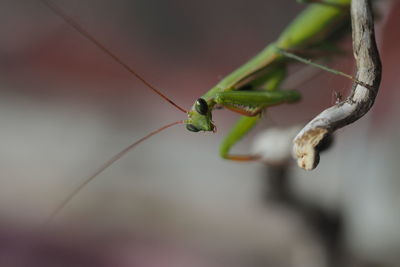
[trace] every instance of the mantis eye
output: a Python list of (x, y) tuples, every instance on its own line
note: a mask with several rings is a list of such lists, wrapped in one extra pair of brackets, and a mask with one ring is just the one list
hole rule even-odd
[(192, 132), (199, 132), (200, 130), (192, 124), (187, 124), (186, 126), (187, 130), (191, 131)]
[(202, 98), (198, 98), (200, 99), (197, 99), (195, 105), (195, 109), (199, 114), (203, 115), (207, 115), (208, 111), (208, 105), (206, 101)]

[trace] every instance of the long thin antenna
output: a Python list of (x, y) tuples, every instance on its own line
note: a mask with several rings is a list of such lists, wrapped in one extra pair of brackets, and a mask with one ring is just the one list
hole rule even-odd
[(61, 8), (53, 2), (49, 0), (41, 0), (45, 5), (64, 20), (68, 24), (79, 32), (83, 36), (89, 40), (101, 50), (112, 58), (124, 68), (133, 75), (154, 92), (167, 101), (172, 105), (181, 111), (187, 114), (187, 111), (172, 101), (172, 100), (162, 93), (151, 84), (148, 82), (140, 75), (129, 66), (121, 59), (102, 44), (87, 31), (84, 29), (71, 17)]
[(46, 222), (48, 223), (54, 220), (54, 218), (71, 200), (74, 197), (88, 184), (95, 178), (114, 163), (138, 145), (149, 138), (161, 132), (166, 129), (171, 127), (175, 125), (182, 124), (185, 122), (183, 121), (175, 121), (177, 122), (170, 123), (156, 130), (151, 132), (122, 150), (111, 158), (101, 166), (90, 176), (86, 179), (73, 191), (61, 202), (49, 217)]

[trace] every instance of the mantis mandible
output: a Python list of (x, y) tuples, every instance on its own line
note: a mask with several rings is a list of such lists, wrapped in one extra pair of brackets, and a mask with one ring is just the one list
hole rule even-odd
[[(223, 107), (243, 115), (228, 134), (220, 146), (220, 154), (222, 158), (240, 161), (258, 160), (258, 155), (234, 155), (230, 153), (231, 148), (254, 127), (261, 117), (262, 112), (269, 107), (286, 103), (294, 103), (300, 100), (300, 93), (295, 90), (282, 90), (280, 87), (286, 76), (286, 67), (295, 60), (305, 61), (293, 54), (298, 51), (321, 50), (321, 44), (333, 38), (347, 26), (349, 21), (349, 8), (350, 0), (310, 0), (301, 2), (313, 2), (289, 24), (276, 41), (264, 48), (261, 52), (223, 79), (202, 96), (196, 99), (192, 107), (187, 111), (176, 104), (126, 64), (117, 56), (100, 43), (89, 33), (85, 30), (61, 8), (49, 0), (40, 0), (85, 37), (102, 50), (154, 92), (181, 111), (187, 114), (187, 119), (168, 124), (142, 138), (120, 152), (99, 168), (93, 175), (89, 177), (65, 199), (52, 215), (51, 219), (87, 184), (113, 163), (141, 142), (171, 126), (179, 124), (185, 124), (187, 129), (192, 132), (207, 131), (215, 131), (216, 127), (212, 119), (212, 114), (216, 107)], [(339, 72), (331, 71), (351, 79), (351, 76)]]

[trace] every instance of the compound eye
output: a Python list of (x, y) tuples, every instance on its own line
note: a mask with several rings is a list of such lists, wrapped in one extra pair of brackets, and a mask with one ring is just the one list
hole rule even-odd
[(198, 100), (197, 98), (195, 105), (195, 109), (199, 114), (203, 115), (207, 115), (208, 111), (208, 105), (206, 101), (204, 99), (200, 98)]
[(187, 124), (186, 126), (187, 130), (191, 131), (192, 132), (199, 132), (200, 130), (192, 124)]

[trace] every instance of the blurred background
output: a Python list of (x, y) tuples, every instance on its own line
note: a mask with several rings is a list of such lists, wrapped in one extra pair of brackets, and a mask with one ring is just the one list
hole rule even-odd
[[(284, 169), (267, 167), (259, 163), (239, 163), (222, 160), (218, 154), (218, 145), (238, 116), (225, 110), (214, 112), (214, 120), (219, 128), (216, 134), (190, 133), (182, 125), (172, 128), (142, 144), (98, 177), (74, 198), (49, 227), (42, 224), (59, 203), (86, 177), (118, 151), (158, 127), (186, 117), (157, 96), (38, 1), (1, 0), (0, 7), (0, 261), (2, 266), (316, 266), (400, 266), (400, 186), (398, 158), (400, 129), (397, 124), (399, 95), (395, 89), (400, 80), (395, 70), (400, 59), (399, 45), (400, 1), (377, 0), (377, 37), (384, 67), (383, 81), (375, 106), (365, 118), (337, 133), (334, 146), (321, 156), (321, 163), (314, 172), (306, 172), (297, 168), (294, 161)], [(242, 64), (276, 38), (286, 25), (306, 6), (293, 1), (241, 0), (200, 1), (162, 0), (56, 0), (63, 8), (102, 43), (120, 56), (129, 65), (180, 105), (189, 108), (195, 100), (231, 71)], [(297, 105), (273, 107), (261, 124), (234, 150), (246, 154), (256, 133), (266, 128), (302, 124), (335, 102), (333, 94), (340, 91), (346, 97), (350, 83), (345, 80), (323, 72), (300, 88), (305, 98)], [(348, 53), (329, 65), (349, 73), (353, 72), (350, 38), (341, 42)]]

